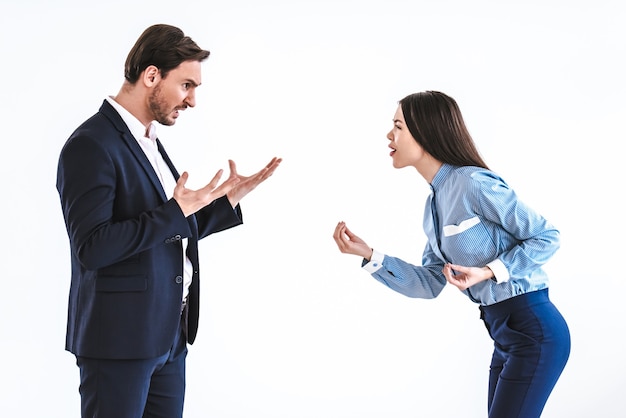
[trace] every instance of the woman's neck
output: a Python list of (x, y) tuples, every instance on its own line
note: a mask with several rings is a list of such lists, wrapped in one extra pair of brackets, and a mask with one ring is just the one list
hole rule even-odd
[(443, 164), (442, 162), (427, 154), (415, 167), (422, 177), (426, 180), (428, 184), (431, 184), (435, 176)]

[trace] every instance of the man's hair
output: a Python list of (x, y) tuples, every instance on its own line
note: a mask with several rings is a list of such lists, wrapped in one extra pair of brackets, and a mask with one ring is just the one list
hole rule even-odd
[(487, 165), (481, 157), (465, 124), (460, 110), (455, 100), (441, 92), (433, 91), (426, 91), (409, 95), (400, 101), (401, 108), (409, 131), (413, 137), (423, 149), (441, 162), (459, 166), (476, 166), (488, 169)]
[(132, 84), (136, 83), (140, 75), (148, 66), (153, 65), (159, 69), (162, 78), (166, 77), (170, 70), (175, 69), (183, 62), (193, 60), (201, 62), (208, 58), (210, 51), (201, 49), (190, 37), (184, 35), (182, 30), (174, 26), (163, 24), (157, 24), (147, 28), (138, 39), (129, 53), (125, 63), (124, 78)]

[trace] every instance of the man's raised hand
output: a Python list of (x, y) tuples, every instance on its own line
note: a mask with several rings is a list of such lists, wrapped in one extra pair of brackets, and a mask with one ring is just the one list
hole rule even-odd
[(274, 157), (266, 166), (256, 173), (250, 176), (243, 176), (237, 173), (235, 161), (229, 159), (229, 165), (230, 173), (229, 180), (234, 179), (239, 179), (239, 182), (226, 193), (229, 200), (232, 206), (236, 207), (240, 200), (257, 187), (261, 183), (268, 179), (271, 176), (283, 160), (280, 158)]
[(196, 190), (187, 189), (185, 185), (189, 176), (187, 172), (183, 172), (177, 182), (174, 192), (173, 197), (177, 202), (181, 209), (185, 217), (192, 215), (215, 200), (225, 195), (235, 187), (241, 180), (237, 177), (232, 175), (225, 181), (219, 185), (218, 184), (224, 170), (220, 169), (209, 183), (200, 189)]

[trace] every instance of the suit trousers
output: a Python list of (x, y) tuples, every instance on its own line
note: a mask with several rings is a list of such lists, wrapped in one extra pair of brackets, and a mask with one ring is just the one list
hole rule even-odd
[(77, 356), (77, 364), (80, 370), (81, 418), (182, 418), (185, 389), (185, 368), (187, 351), (186, 336), (186, 328), (187, 308), (181, 314), (180, 326), (170, 350), (158, 358), (121, 360), (103, 359), (94, 359)]
[(546, 402), (566, 364), (570, 353), (570, 336), (568, 327), (563, 317), (549, 299), (548, 288), (520, 295), (490, 306), (481, 306), (481, 316), (494, 342), (494, 350), (490, 370), (488, 405), (490, 418), (536, 418), (540, 417)]

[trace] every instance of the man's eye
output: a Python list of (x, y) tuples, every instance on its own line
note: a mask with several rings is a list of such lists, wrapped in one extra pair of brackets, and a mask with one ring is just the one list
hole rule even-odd
[(189, 83), (185, 83), (184, 82), (183, 87), (185, 90), (189, 89), (190, 85)]

